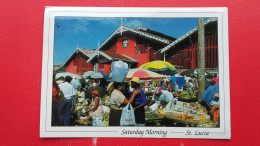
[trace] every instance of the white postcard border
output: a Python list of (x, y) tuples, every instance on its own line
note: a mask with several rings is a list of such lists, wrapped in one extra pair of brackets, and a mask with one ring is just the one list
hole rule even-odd
[[(45, 12), (44, 24), (42, 72), (41, 106), (40, 133), (40, 137), (132, 137), (163, 138), (192, 138), (215, 139), (230, 139), (231, 135), (230, 124), (230, 98), (229, 75), (229, 60), (228, 37), (228, 17), (227, 8), (116, 8), (78, 7), (46, 7)], [(53, 66), (54, 32), (55, 16), (80, 17), (130, 17), (177, 18), (206, 17), (218, 17), (218, 39), (219, 69), (220, 97), (225, 97), (220, 99), (220, 105), (225, 105), (220, 107), (220, 128), (173, 127), (51, 127), (52, 83)], [(137, 131), (137, 134), (124, 134), (124, 130)], [(159, 131), (157, 132), (161, 134), (149, 134), (149, 130)], [(194, 135), (197, 131), (209, 134), (201, 135)]]

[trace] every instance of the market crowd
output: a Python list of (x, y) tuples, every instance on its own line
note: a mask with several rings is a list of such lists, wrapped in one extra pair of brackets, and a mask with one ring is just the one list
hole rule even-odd
[[(130, 103), (134, 110), (135, 122), (135, 126), (145, 126), (145, 113), (154, 103), (158, 103), (159, 107), (166, 108), (170, 106), (174, 101), (178, 100), (172, 93), (188, 92), (189, 94), (196, 93), (198, 89), (198, 84), (195, 77), (187, 77), (181, 80), (172, 75), (169, 81), (167, 78), (162, 81), (142, 81), (137, 77), (133, 77), (129, 82), (108, 82), (106, 79), (90, 80), (88, 82), (82, 83), (76, 78), (69, 76), (61, 77), (56, 80), (55, 77), (55, 72), (53, 75), (52, 105), (52, 126), (73, 126), (73, 115), (75, 108), (79, 101), (79, 99), (83, 99), (87, 106), (82, 110), (81, 114), (85, 116), (87, 121), (98, 117), (102, 117), (104, 110), (104, 105), (108, 106), (110, 109), (108, 126), (120, 126), (120, 121), (123, 109), (126, 105)], [(204, 105), (215, 122), (219, 120), (219, 86), (218, 76), (215, 74), (212, 78), (208, 79), (205, 92), (199, 97), (199, 101)], [(151, 98), (146, 97), (148, 92), (152, 92)]]

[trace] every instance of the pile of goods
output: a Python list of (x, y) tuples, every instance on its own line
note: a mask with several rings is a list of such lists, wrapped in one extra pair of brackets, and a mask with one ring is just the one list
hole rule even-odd
[(208, 115), (208, 111), (202, 105), (197, 102), (191, 102), (191, 103), (179, 101), (178, 101), (171, 102), (173, 103), (162, 110), (164, 111), (162, 112), (158, 112), (163, 115), (164, 113), (163, 112), (166, 112), (166, 116), (167, 115), (170, 117), (179, 119), (180, 120), (186, 120), (197, 121), (206, 120), (210, 120), (210, 116)]
[(110, 110), (107, 106), (103, 106), (103, 112), (104, 110), (103, 115), (103, 126), (108, 126), (109, 124), (109, 118)]
[(196, 126), (199, 127), (208, 128), (212, 128), (219, 127), (219, 122), (214, 122), (212, 119), (210, 122), (198, 125)]
[(80, 119), (75, 121), (76, 126), (79, 125), (83, 125), (81, 126), (85, 125), (83, 126), (92, 125), (93, 121), (88, 121), (85, 119)]
[(86, 102), (85, 98), (78, 98), (78, 102), (75, 107), (74, 114), (78, 115), (75, 117), (77, 117), (76, 119), (78, 120), (75, 120), (75, 125), (78, 126), (78, 125), (85, 126), (90, 125), (88, 126), (92, 125), (93, 122), (92, 121), (88, 121), (87, 123), (86, 117), (87, 119), (86, 110), (84, 110), (88, 107), (87, 104), (87, 100)]
[(145, 119), (149, 120), (150, 119), (161, 119), (162, 117), (161, 116), (150, 113), (146, 112), (145, 115)]
[(179, 98), (180, 94), (181, 93), (176, 92), (172, 92), (173, 97), (174, 96), (178, 96)]
[(178, 99), (185, 101), (192, 101), (197, 99), (197, 93), (195, 92), (191, 92), (191, 93), (187, 91), (182, 91), (180, 94), (180, 98)]
[(179, 118), (186, 119), (195, 120), (193, 121), (204, 120), (207, 116), (205, 114), (199, 115), (187, 114), (189, 113), (182, 114), (180, 113), (176, 116)]

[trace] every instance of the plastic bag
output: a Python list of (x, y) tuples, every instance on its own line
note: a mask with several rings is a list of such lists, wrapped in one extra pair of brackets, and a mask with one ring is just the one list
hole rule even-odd
[(122, 61), (116, 61), (112, 63), (112, 81), (115, 82), (124, 82), (126, 76), (129, 70), (128, 65), (128, 64)]
[(159, 105), (156, 103), (155, 103), (151, 106), (150, 107), (149, 111), (152, 112), (156, 110), (157, 108), (158, 110)]
[(120, 124), (121, 126), (130, 125), (135, 125), (135, 119), (134, 110), (131, 104), (129, 103), (128, 102), (127, 106), (122, 109), (121, 119), (120, 120)]
[(93, 126), (103, 126), (103, 115), (99, 115), (101, 116), (93, 116)]

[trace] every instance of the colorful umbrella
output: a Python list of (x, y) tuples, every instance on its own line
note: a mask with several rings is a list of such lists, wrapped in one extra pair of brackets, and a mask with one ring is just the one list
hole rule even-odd
[(175, 72), (176, 70), (176, 68), (170, 63), (165, 61), (157, 60), (155, 61), (149, 62), (144, 64), (139, 67), (140, 68), (142, 68), (157, 72), (168, 72), (166, 71)]
[(157, 79), (164, 79), (165, 77), (166, 76), (156, 73), (155, 72), (140, 68), (136, 68), (134, 69), (129, 69), (129, 71), (126, 77), (126, 80), (130, 80), (133, 77), (138, 77), (142, 80)]

